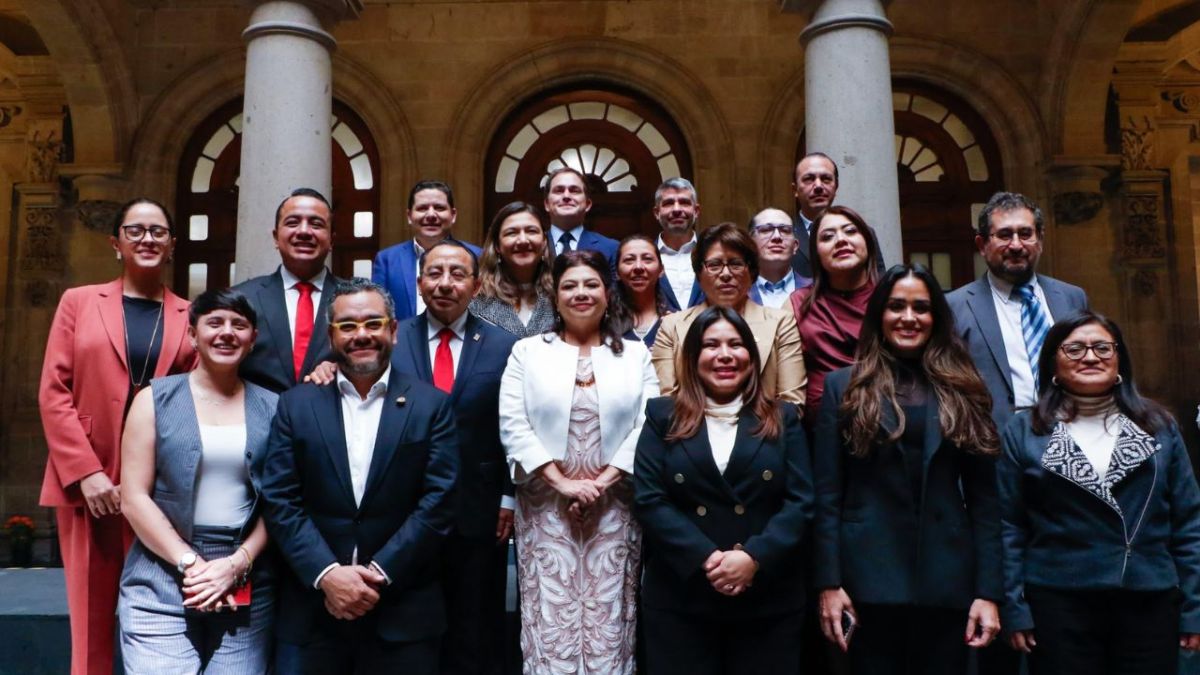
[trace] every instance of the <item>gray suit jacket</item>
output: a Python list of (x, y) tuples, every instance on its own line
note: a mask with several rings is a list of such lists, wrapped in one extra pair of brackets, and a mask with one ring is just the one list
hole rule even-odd
[[(971, 356), (993, 399), (992, 418), (1001, 431), (1014, 411), (1014, 394), (1008, 359), (990, 285), (986, 276), (955, 290), (947, 295), (948, 302), (955, 316), (956, 332), (965, 340)], [(1044, 292), (1051, 315), (1057, 321), (1088, 308), (1087, 295), (1081, 288), (1038, 274), (1037, 279)]]

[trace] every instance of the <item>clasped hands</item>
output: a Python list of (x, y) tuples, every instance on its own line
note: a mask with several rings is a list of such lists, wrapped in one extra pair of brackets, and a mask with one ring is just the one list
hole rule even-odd
[(610, 466), (594, 479), (573, 479), (565, 477), (555, 463), (549, 463), (540, 474), (554, 490), (569, 501), (568, 515), (573, 525), (580, 526), (587, 517), (589, 507), (598, 500), (610, 487), (618, 482), (622, 475), (620, 470)]
[(343, 620), (353, 620), (361, 617), (374, 608), (380, 597), (380, 591), (387, 581), (383, 576), (370, 567), (361, 565), (340, 565), (329, 570), (321, 579), (319, 586), (325, 596), (325, 608), (335, 618)]
[(703, 564), (703, 568), (710, 583), (717, 592), (730, 597), (739, 595), (752, 585), (753, 579), (758, 568), (758, 564), (751, 556), (740, 549), (726, 551), (714, 550)]
[(187, 608), (203, 612), (218, 611), (235, 604), (233, 595), (239, 578), (245, 571), (241, 564), (245, 558), (236, 554), (230, 556), (207, 561), (197, 556), (196, 562), (185, 571), (182, 582), (182, 590), (184, 597), (183, 605)]

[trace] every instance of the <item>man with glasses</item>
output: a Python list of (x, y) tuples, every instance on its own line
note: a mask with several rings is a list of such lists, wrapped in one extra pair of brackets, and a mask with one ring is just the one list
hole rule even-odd
[(449, 239), (432, 244), (420, 257), (417, 283), (426, 309), (417, 316), (399, 324), (392, 362), (394, 369), (435, 386), (450, 395), (456, 420), (461, 462), (456, 494), (456, 526), (448, 544), (441, 577), (446, 600), (448, 628), (441, 655), (443, 675), (499, 675), (504, 664), (507, 543), (512, 533), (515, 505), (513, 485), (507, 470), (505, 450), (500, 441), (499, 404), (500, 380), (517, 337), (470, 314), (466, 309), (479, 286), (478, 260), (472, 250), (461, 242)]
[(454, 524), (453, 491), (458, 473), (459, 451), (450, 395), (389, 365), (397, 330), (393, 302), (383, 287), (359, 277), (333, 287), (326, 321), (337, 372), (333, 386), (301, 385), (281, 394), (262, 471), (261, 488), (267, 527), (288, 568), (279, 575), (276, 671), (281, 673), (390, 672), (438, 674), (440, 641), (446, 625), (441, 580), (442, 547)]
[(237, 285), (235, 289), (245, 295), (259, 317), (258, 335), (251, 353), (241, 365), (240, 372), (243, 378), (277, 393), (285, 391), (306, 378), (319, 365), (331, 359), (330, 345), (325, 337), (326, 325), (327, 287), (340, 281), (325, 267), (326, 257), (332, 247), (331, 205), (321, 193), (309, 188), (298, 188), (282, 201), (277, 209), (272, 235), (282, 263), (274, 273), (254, 278)]
[(761, 211), (751, 219), (748, 228), (757, 247), (759, 263), (758, 276), (750, 291), (750, 299), (765, 307), (780, 308), (787, 304), (791, 293), (797, 289), (811, 285), (811, 279), (797, 277), (793, 268), (793, 260), (799, 247), (791, 217), (783, 211), (775, 208), (768, 208)]
[[(1032, 200), (1018, 193), (1001, 192), (994, 194), (979, 215), (975, 243), (989, 270), (984, 276), (948, 294), (947, 299), (955, 316), (956, 329), (966, 342), (973, 360), (990, 392), (993, 402), (992, 417), (1001, 431), (1016, 409), (1036, 404), (1040, 378), (1049, 378), (1051, 373), (1039, 373), (1038, 360), (1047, 331), (1054, 322), (1089, 307), (1086, 293), (1078, 287), (1036, 273), (1036, 266), (1043, 249), (1044, 225), (1042, 212)], [(1016, 675), (1020, 666), (1017, 652), (997, 642), (979, 653), (980, 675)]]
[(653, 213), (662, 230), (657, 242), (663, 268), (659, 283), (672, 311), (694, 306), (703, 301), (703, 294), (692, 266), (691, 255), (697, 240), (695, 229), (700, 210), (696, 189), (689, 180), (675, 176), (663, 182), (655, 191)]

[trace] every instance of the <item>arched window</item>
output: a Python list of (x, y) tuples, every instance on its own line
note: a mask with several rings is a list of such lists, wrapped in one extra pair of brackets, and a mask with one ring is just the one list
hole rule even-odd
[(605, 88), (573, 89), (543, 92), (529, 99), (504, 121), (490, 146), (484, 174), (486, 219), (510, 201), (521, 200), (542, 205), (542, 189), (551, 171), (567, 165), (586, 175), (594, 202), (587, 223), (594, 230), (618, 239), (637, 232), (656, 234), (659, 229), (650, 212), (654, 191), (664, 179), (679, 176), (691, 179), (691, 159), (684, 138), (671, 118), (657, 104), (637, 95)]
[[(183, 155), (177, 189), (177, 239), (174, 290), (192, 299), (204, 290), (229, 286), (234, 276), (241, 135), (242, 102), (240, 98), (221, 107), (197, 128)], [(370, 276), (372, 259), (378, 247), (379, 187), (380, 183), (378, 150), (363, 121), (346, 106), (335, 100), (331, 122), (332, 152), (333, 251), (328, 262), (337, 276)], [(268, 236), (273, 223), (262, 223), (263, 237)]]

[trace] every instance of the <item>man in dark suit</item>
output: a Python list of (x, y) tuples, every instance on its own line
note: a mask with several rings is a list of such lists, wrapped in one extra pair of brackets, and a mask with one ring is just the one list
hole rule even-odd
[[(442, 181), (422, 180), (414, 185), (409, 193), (407, 219), (413, 238), (382, 250), (376, 255), (372, 269), (372, 280), (388, 289), (396, 306), (397, 320), (403, 320), (416, 316), (425, 310), (424, 302), (417, 289), (418, 261), (422, 253), (438, 242), (451, 237), (457, 214), (451, 187)], [(480, 249), (470, 244), (464, 244), (476, 255), (480, 255)]]
[(604, 255), (615, 275), (617, 249), (619, 245), (617, 241), (586, 229), (584, 223), (586, 216), (592, 205), (589, 188), (586, 179), (580, 172), (568, 167), (563, 167), (551, 172), (545, 190), (544, 207), (550, 219), (549, 234), (555, 255), (571, 250), (595, 250)]
[[(993, 400), (992, 417), (1001, 431), (1017, 408), (1031, 406), (1036, 402), (1038, 387), (1037, 359), (1047, 329), (1057, 320), (1088, 307), (1086, 293), (1078, 287), (1036, 273), (1036, 265), (1043, 249), (1044, 223), (1041, 209), (1025, 196), (1001, 191), (993, 196), (979, 215), (975, 242), (989, 269), (983, 277), (948, 294), (947, 300), (955, 316), (956, 330), (964, 340)], [(1019, 668), (1019, 655), (998, 641), (979, 653), (979, 675), (1017, 675)]]
[(516, 337), (469, 314), (466, 308), (479, 286), (477, 257), (460, 242), (448, 240), (433, 244), (420, 259), (419, 289), (425, 301), (426, 312), (400, 324), (392, 363), (395, 370), (434, 385), (449, 394), (457, 422), (461, 464), (457, 489), (455, 531), (449, 543), (442, 577), (447, 604), (448, 628), (442, 654), (442, 673), (479, 675), (502, 673), (508, 539), (512, 532), (515, 502), (499, 434), (499, 384)]
[(300, 382), (320, 364), (330, 360), (331, 354), (325, 335), (328, 326), (325, 316), (331, 289), (339, 282), (325, 266), (326, 257), (331, 249), (331, 205), (319, 191), (301, 187), (293, 192), (277, 207), (273, 235), (282, 263), (274, 273), (250, 279), (234, 287), (245, 295), (259, 317), (258, 335), (251, 353), (241, 365), (240, 372), (243, 378), (277, 393), (285, 391)]
[(389, 366), (396, 329), (391, 301), (383, 287), (359, 278), (340, 284), (331, 295), (328, 337), (339, 369), (333, 387), (305, 383), (281, 395), (260, 479), (268, 531), (288, 565), (279, 578), (276, 669), (282, 673), (437, 673), (440, 638), (446, 626), (440, 581), (443, 543), (454, 525), (453, 490), (458, 470), (458, 449), (451, 402), (443, 392)]
[(662, 230), (657, 245), (663, 264), (663, 272), (659, 282), (670, 307), (674, 311), (697, 305), (704, 301), (704, 295), (693, 268), (691, 254), (697, 240), (695, 229), (700, 211), (697, 192), (693, 184), (684, 178), (676, 177), (665, 180), (655, 191), (653, 213)]
[(813, 275), (812, 262), (809, 258), (809, 240), (814, 224), (835, 199), (838, 187), (838, 167), (831, 157), (821, 152), (814, 152), (806, 155), (796, 164), (792, 186), (799, 209), (793, 222), (798, 248), (793, 258), (793, 268), (796, 276), (811, 279)]

